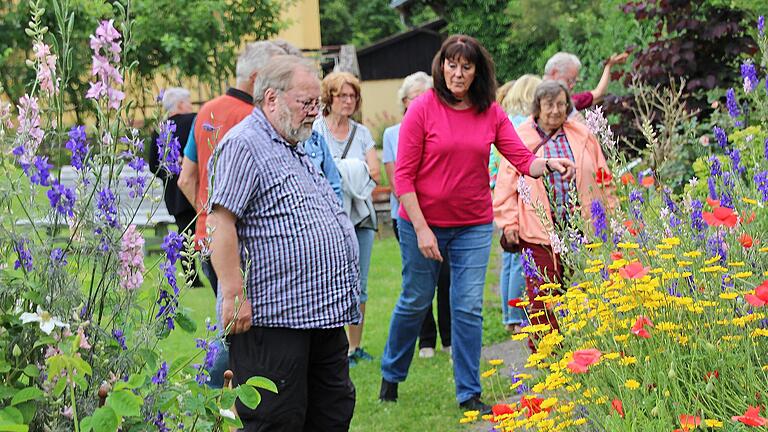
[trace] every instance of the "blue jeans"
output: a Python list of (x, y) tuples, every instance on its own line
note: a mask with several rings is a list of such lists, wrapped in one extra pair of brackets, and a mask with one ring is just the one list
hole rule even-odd
[[(451, 283), (450, 287), (452, 350), (457, 401), (461, 403), (481, 393), (479, 370), (482, 341), (482, 315), (483, 293), (493, 231), (491, 223), (485, 225), (445, 228), (432, 227), (442, 256), (450, 261), (451, 273)], [(417, 238), (412, 224), (402, 218), (398, 223), (403, 270), (402, 291), (392, 315), (388, 339), (382, 358), (382, 377), (389, 382), (398, 383), (405, 380), (413, 357), (417, 337), (428, 307), (432, 302), (440, 268), (439, 262), (425, 258), (418, 248)]]
[(502, 316), (503, 324), (507, 325), (512, 324), (519, 324), (523, 322), (525, 317), (522, 309), (508, 306), (508, 300), (522, 297), (525, 286), (525, 280), (522, 269), (522, 265), (519, 253), (512, 253), (504, 251), (502, 254), (502, 267), (500, 281), (500, 292), (502, 304)]
[(375, 232), (373, 229), (356, 227), (355, 230), (359, 248), (360, 283), (360, 293), (359, 302), (362, 304), (366, 304), (368, 297), (368, 293), (367, 284), (373, 245), (375, 237)]

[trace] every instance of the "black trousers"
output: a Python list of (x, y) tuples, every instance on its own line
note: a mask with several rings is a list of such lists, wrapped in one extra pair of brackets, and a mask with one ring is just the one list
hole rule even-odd
[(243, 432), (284, 432), (323, 432), (348, 431), (355, 406), (355, 388), (349, 376), (348, 342), (344, 328), (300, 330), (283, 328), (252, 327), (248, 332), (229, 336), (230, 346), (230, 367), (234, 373), (233, 385), (244, 384), (251, 376), (264, 376), (276, 383), (278, 390), (277, 394), (264, 390), (259, 390), (262, 397), (260, 405), (253, 411), (237, 401), (236, 408), (244, 425)]
[[(430, 304), (420, 330), (419, 341), (419, 348), (435, 348), (437, 344), (437, 334), (439, 329), (441, 342), (443, 347), (447, 347), (451, 346), (451, 324), (450, 301), (450, 267), (447, 260), (444, 260), (440, 270), (436, 292), (437, 300), (437, 326), (435, 321), (432, 304)], [(392, 219), (394, 234), (399, 242), (399, 234), (397, 224), (397, 219)]]
[[(195, 225), (193, 222), (197, 213), (192, 209), (178, 214), (174, 216), (179, 233), (183, 235), (190, 234), (194, 239), (195, 229)], [(192, 276), (191, 282), (193, 286), (202, 286), (196, 271)], [(194, 258), (181, 256), (183, 269), (186, 270), (187, 264)], [(196, 269), (196, 267), (192, 261), (192, 270)]]

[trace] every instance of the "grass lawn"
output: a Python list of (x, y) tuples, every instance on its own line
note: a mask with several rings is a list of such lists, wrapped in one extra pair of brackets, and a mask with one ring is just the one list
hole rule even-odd
[[(468, 428), (458, 425), (458, 419), (463, 415), (455, 400), (452, 366), (449, 362), (449, 356), (439, 350), (433, 359), (415, 358), (410, 369), (408, 380), (399, 386), (399, 402), (395, 404), (381, 404), (378, 400), (380, 380), (380, 358), (386, 341), (391, 314), (400, 291), (401, 272), (399, 248), (388, 227), (381, 230), (382, 237), (375, 242), (369, 281), (369, 297), (363, 346), (377, 358), (372, 362), (364, 362), (351, 369), (351, 375), (357, 390), (357, 401), (351, 431), (394, 431), (462, 431)], [(507, 335), (501, 324), (500, 300), (494, 288), (498, 282), (498, 257), (495, 251), (492, 256), (486, 284), (484, 312), (484, 345), (504, 341)], [(205, 333), (204, 318), (214, 316), (212, 292), (207, 288), (186, 290), (180, 304), (190, 309), (192, 317), (198, 322), (197, 336), (203, 337)], [(170, 357), (195, 352), (194, 341), (190, 335), (177, 329), (161, 345)]]

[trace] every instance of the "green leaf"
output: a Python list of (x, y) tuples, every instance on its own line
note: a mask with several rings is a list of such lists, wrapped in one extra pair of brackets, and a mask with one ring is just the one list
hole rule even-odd
[(35, 378), (39, 376), (40, 372), (37, 366), (32, 364), (29, 364), (24, 368), (23, 373), (28, 376), (32, 378)]
[(4, 424), (1, 420), (0, 422), (0, 432), (28, 432), (29, 428), (29, 426), (22, 424)]
[(120, 380), (114, 384), (114, 390), (130, 389), (134, 389), (140, 387), (145, 383), (146, 379), (146, 375), (142, 374), (135, 374), (131, 376), (127, 382)]
[(92, 375), (92, 371), (91, 367), (85, 360), (80, 357), (76, 356), (72, 356), (71, 359), (72, 365), (77, 371), (86, 375)]
[(93, 430), (100, 432), (116, 432), (118, 427), (119, 420), (114, 410), (110, 407), (105, 405), (105, 406), (98, 408), (94, 413), (92, 417), (91, 424)]
[(149, 370), (156, 370), (158, 367), (158, 358), (156, 353), (149, 349), (143, 348), (139, 349), (137, 353), (139, 358), (144, 362)]
[(175, 321), (179, 326), (182, 330), (188, 333), (194, 333), (197, 327), (195, 322), (191, 319), (183, 312), (177, 312), (175, 316)]
[(234, 390), (228, 388), (224, 388), (222, 392), (220, 402), (221, 406), (226, 407), (231, 407), (234, 403), (237, 396)]
[(279, 392), (274, 382), (264, 377), (259, 376), (255, 376), (250, 378), (246, 381), (246, 385), (264, 389), (272, 392), (276, 394)]
[(53, 389), (53, 394), (57, 397), (61, 396), (66, 388), (67, 383), (66, 379), (60, 378), (56, 383)]
[(261, 396), (255, 388), (251, 386), (240, 386), (235, 390), (241, 402), (247, 407), (255, 410), (261, 401)]
[(19, 424), (23, 423), (23, 414), (16, 408), (10, 406), (0, 410), (0, 422), (3, 422), (15, 424)]
[(0, 400), (12, 397), (15, 393), (16, 393), (17, 389), (3, 385), (0, 385)]
[(37, 400), (42, 398), (44, 394), (39, 388), (35, 387), (29, 387), (21, 390), (16, 393), (13, 397), (11, 401), (11, 407), (27, 401), (32, 400)]
[(231, 418), (223, 416), (221, 416), (223, 420), (224, 425), (230, 427), (238, 428), (238, 429), (243, 427), (242, 421), (236, 415), (235, 419), (231, 419)]
[(114, 391), (110, 393), (106, 400), (106, 404), (111, 407), (118, 416), (127, 417), (140, 416), (140, 409), (143, 404), (143, 399), (139, 396), (132, 393), (131, 391), (126, 390), (124, 391)]
[(24, 421), (22, 422), (25, 424), (29, 424), (34, 417), (37, 411), (37, 401), (27, 401), (29, 402), (22, 403), (16, 406), (17, 409), (19, 409), (23, 416)]
[(80, 425), (80, 431), (83, 432), (88, 432), (92, 431), (92, 417), (86, 417), (81, 420)]

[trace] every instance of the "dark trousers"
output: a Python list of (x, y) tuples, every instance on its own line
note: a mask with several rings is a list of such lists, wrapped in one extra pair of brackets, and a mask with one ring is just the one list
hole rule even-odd
[(299, 330), (283, 328), (253, 327), (245, 333), (230, 335), (230, 367), (234, 373), (233, 385), (244, 384), (251, 376), (263, 376), (273, 381), (279, 390), (277, 394), (260, 389), (261, 402), (254, 411), (236, 401), (236, 409), (244, 425), (242, 431), (249, 432), (283, 431), (287, 432), (308, 431), (329, 432), (348, 431), (355, 406), (355, 388), (349, 376), (348, 342), (344, 328)]
[[(195, 227), (194, 220), (197, 213), (192, 209), (175, 215), (174, 216), (179, 233), (179, 234), (192, 236), (194, 239)], [(188, 265), (191, 261), (191, 268), (196, 271), (196, 267), (194, 262), (194, 258), (181, 256), (182, 264), (182, 268), (186, 271)], [(195, 271), (191, 277), (191, 284), (194, 286), (202, 286), (199, 277)]]
[[(526, 277), (526, 284), (528, 299), (530, 303), (528, 307), (528, 317), (533, 316), (543, 311), (543, 314), (530, 319), (530, 325), (543, 324), (549, 324), (553, 330), (559, 328), (555, 313), (541, 300), (534, 300), (538, 295), (553, 295), (562, 294), (561, 290), (541, 290), (540, 287), (545, 281)], [(544, 276), (549, 281), (562, 284), (564, 273), (562, 263), (560, 259), (559, 254), (555, 254), (550, 246), (529, 243), (523, 240), (520, 240), (521, 249), (530, 249), (539, 274)], [(536, 343), (543, 335), (531, 333), (528, 342), (529, 349), (533, 352), (536, 352)]]
[[(437, 344), (437, 333), (439, 328), (441, 342), (443, 347), (447, 347), (451, 346), (451, 324), (450, 301), (450, 265), (445, 258), (440, 270), (436, 292), (437, 300), (437, 326), (435, 321), (432, 304), (430, 304), (420, 330), (419, 341), (419, 348), (435, 348)], [(393, 219), (392, 221), (394, 232), (399, 243), (399, 234), (397, 224), (397, 219)]]
[(206, 277), (208, 278), (215, 297), (217, 296), (218, 279), (212, 264), (210, 258), (201, 260), (201, 268)]

